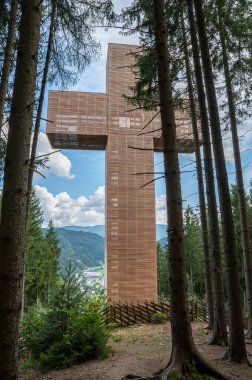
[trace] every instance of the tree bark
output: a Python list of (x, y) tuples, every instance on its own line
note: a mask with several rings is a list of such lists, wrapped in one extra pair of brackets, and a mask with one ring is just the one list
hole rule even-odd
[(211, 274), (211, 265), (210, 258), (209, 239), (207, 217), (204, 187), (203, 174), (202, 164), (200, 150), (200, 145), (198, 129), (197, 116), (194, 95), (191, 72), (188, 51), (185, 27), (184, 22), (184, 16), (183, 13), (181, 19), (183, 38), (184, 60), (185, 60), (188, 91), (189, 95), (190, 109), (193, 133), (195, 149), (196, 166), (197, 174), (199, 201), (200, 212), (201, 228), (203, 246), (204, 260), (205, 284), (207, 305), (208, 311), (208, 326), (211, 330), (213, 328), (214, 320), (213, 297)]
[(170, 278), (171, 325), (172, 335), (172, 351), (170, 360), (165, 370), (152, 379), (160, 379), (164, 380), (168, 379), (191, 378), (192, 373), (199, 372), (203, 374), (208, 374), (216, 378), (224, 378), (207, 363), (203, 359), (198, 352), (193, 341), (189, 317), (188, 304), (186, 296), (186, 281), (184, 263), (184, 248), (183, 225), (182, 201), (176, 132), (175, 118), (173, 105), (171, 75), (170, 72), (170, 59), (167, 42), (167, 33), (163, 0), (153, 0), (154, 16), (154, 25), (157, 59), (161, 119), (162, 135), (164, 150), (164, 159), (167, 205), (168, 239)]
[(234, 225), (231, 204), (228, 180), (222, 141), (220, 121), (218, 107), (211, 61), (205, 24), (202, 0), (194, 0), (195, 9), (198, 31), (200, 45), (207, 96), (211, 130), (212, 134), (213, 149), (214, 153), (218, 187), (222, 225), (227, 274), (227, 287), (229, 303), (229, 324), (230, 328), (229, 341), (229, 346), (227, 351), (225, 357), (233, 361), (240, 362), (247, 362), (244, 334), (239, 277)]
[(5, 15), (5, 0), (2, 0), (0, 3), (0, 32), (1, 32), (3, 27)]
[(208, 207), (209, 228), (212, 263), (212, 275), (214, 306), (214, 317), (213, 336), (210, 342), (213, 344), (226, 345), (228, 341), (226, 322), (225, 305), (224, 290), (221, 259), (221, 252), (218, 213), (217, 208), (213, 165), (208, 116), (204, 86), (196, 30), (192, 4), (191, 0), (187, 0), (188, 14), (190, 29), (190, 33), (194, 65), (196, 84), (198, 95), (203, 146), (204, 161), (206, 180), (206, 188)]
[(246, 198), (244, 187), (239, 141), (237, 130), (236, 108), (230, 72), (228, 55), (226, 45), (225, 28), (221, 16), (221, 11), (219, 8), (219, 30), (222, 54), (225, 80), (230, 122), (234, 155), (236, 174), (236, 183), (238, 195), (238, 200), (240, 216), (241, 229), (243, 249), (243, 258), (245, 282), (246, 294), (246, 299), (248, 311), (248, 329), (247, 336), (252, 339), (252, 260), (250, 248), (250, 242), (247, 211)]
[(17, 63), (14, 83), (13, 98), (10, 116), (8, 141), (7, 145), (3, 192), (0, 231), (0, 333), (1, 337), (0, 344), (0, 378), (8, 380), (18, 380), (18, 335), (22, 296), (23, 271), (25, 236), (25, 227), (30, 146), (33, 114), (33, 107), (35, 95), (37, 63), (40, 31), (41, 7), (41, 0), (22, 0), (22, 12), (20, 28), (20, 37), (18, 46)]
[[(36, 152), (37, 146), (40, 127), (40, 123), (42, 112), (43, 105), (44, 101), (44, 97), (48, 74), (53, 44), (54, 30), (57, 1), (58, 0), (53, 0), (52, 3), (51, 20), (50, 24), (46, 55), (41, 86), (37, 112), (35, 124), (33, 132), (33, 136), (32, 145), (29, 164), (28, 185), (27, 198), (27, 206), (26, 225), (28, 221), (28, 217), (29, 205), (32, 188), (33, 177), (36, 157)], [(22, 307), (21, 318), (23, 317), (25, 304), (24, 284), (23, 285), (23, 292)], [(24, 282), (25, 280), (25, 273), (24, 274)], [(23, 271), (25, 272), (25, 267)]]
[(32, 188), (32, 184), (36, 154), (38, 139), (40, 127), (40, 123), (42, 112), (43, 105), (44, 101), (44, 97), (47, 80), (49, 67), (50, 63), (53, 43), (54, 34), (55, 18), (56, 13), (57, 1), (55, 0), (52, 3), (51, 19), (47, 46), (46, 57), (44, 66), (43, 75), (40, 91), (39, 101), (34, 130), (33, 135), (32, 147), (31, 151), (30, 162), (28, 182), (28, 204), (29, 202), (30, 195)]
[(0, 86), (0, 131), (3, 123), (3, 118), (4, 106), (7, 92), (8, 84), (8, 80), (11, 67), (11, 64), (13, 56), (13, 48), (15, 32), (16, 23), (16, 19), (18, 7), (18, 0), (12, 0), (11, 7), (10, 17), (8, 27), (8, 32), (6, 44), (4, 57), (4, 61), (2, 71)]

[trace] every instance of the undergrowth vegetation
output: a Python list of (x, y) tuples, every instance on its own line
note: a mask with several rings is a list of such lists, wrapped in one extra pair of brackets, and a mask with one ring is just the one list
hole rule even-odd
[(159, 324), (165, 323), (167, 320), (168, 319), (165, 313), (161, 312), (157, 312), (153, 314), (153, 319), (154, 323)]
[(83, 288), (80, 279), (75, 273), (73, 267), (69, 264), (61, 283), (55, 291), (49, 306), (45, 308), (38, 302), (29, 309), (24, 316), (21, 327), (20, 352), (23, 367), (33, 367), (45, 372), (51, 369), (65, 368), (89, 359), (100, 358), (106, 357), (109, 351), (108, 340), (108, 329), (101, 322), (101, 316), (100, 311), (104, 304), (104, 299), (103, 295), (91, 296)]

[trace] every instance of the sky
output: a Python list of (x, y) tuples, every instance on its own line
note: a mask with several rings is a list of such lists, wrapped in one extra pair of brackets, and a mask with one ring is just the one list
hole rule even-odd
[[(44, 226), (46, 226), (51, 218), (57, 227), (68, 225), (88, 226), (100, 224), (104, 224), (105, 215), (105, 152), (99, 151), (62, 150), (51, 155), (48, 163), (49, 169), (44, 170), (43, 174), (46, 178), (36, 175), (34, 179), (34, 185), (44, 211)], [(101, 52), (99, 58), (91, 63), (87, 69), (80, 76), (76, 85), (66, 90), (77, 91), (105, 92), (106, 58), (108, 43), (123, 43), (138, 44), (138, 39), (137, 35), (127, 37), (120, 35), (119, 30), (112, 28), (107, 31), (102, 28), (97, 28), (95, 34), (101, 45)], [(189, 205), (197, 210), (198, 200), (194, 158), (194, 154), (180, 154), (181, 168), (185, 167), (186, 173), (181, 173), (182, 192), (184, 209)], [(241, 140), (241, 147), (245, 186), (248, 187), (252, 174), (252, 121), (248, 121), (239, 127), (239, 135), (243, 136)], [(166, 224), (165, 191), (164, 179), (155, 181), (156, 205), (156, 223)], [(223, 140), (230, 183), (234, 183), (234, 165), (231, 139), (228, 133)], [(37, 155), (45, 154), (53, 151), (45, 133), (45, 125), (43, 122), (39, 138)], [(158, 173), (163, 170), (163, 161), (162, 154), (158, 153), (155, 156), (155, 169)], [(116, 11), (120, 10), (122, 6), (126, 6), (131, 2), (128, 0), (124, 1), (114, 0)], [(42, 117), (46, 119), (47, 108), (48, 90), (55, 90), (59, 88), (53, 87), (47, 89)]]

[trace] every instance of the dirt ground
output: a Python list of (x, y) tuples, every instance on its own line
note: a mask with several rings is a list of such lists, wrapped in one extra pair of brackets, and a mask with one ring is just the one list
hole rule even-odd
[[(120, 380), (127, 374), (132, 373), (142, 375), (150, 375), (165, 366), (170, 354), (171, 346), (170, 324), (168, 322), (162, 325), (136, 325), (132, 327), (118, 329), (114, 331), (110, 340), (110, 344), (112, 351), (108, 358), (101, 360), (90, 361), (72, 368), (64, 370), (52, 371), (46, 374), (41, 374), (33, 370), (20, 370), (20, 380)], [(204, 328), (206, 324), (198, 323), (193, 323), (192, 327), (195, 342), (199, 350), (203, 356), (212, 362), (212, 364), (224, 373), (234, 378), (241, 380), (252, 380), (252, 367), (226, 362), (219, 360), (225, 350), (217, 346), (209, 346), (204, 344), (209, 338), (208, 332)], [(247, 346), (248, 356), (252, 364), (252, 341), (247, 341)]]

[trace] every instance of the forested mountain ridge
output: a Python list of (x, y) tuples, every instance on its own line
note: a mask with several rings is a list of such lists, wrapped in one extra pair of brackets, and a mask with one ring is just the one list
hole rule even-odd
[(63, 229), (71, 231), (78, 231), (89, 232), (97, 234), (103, 237), (105, 237), (105, 225), (100, 225), (88, 226), (84, 226), (68, 225), (70, 226), (66, 226), (62, 227)]
[[(105, 237), (105, 225), (84, 226), (83, 226), (70, 225), (68, 226), (61, 227), (67, 230), (75, 231), (79, 231), (90, 232), (95, 233), (101, 236)], [(156, 240), (158, 241), (167, 235), (167, 226), (164, 224), (156, 224)]]
[(164, 247), (168, 244), (168, 240), (167, 237), (164, 237), (160, 239), (156, 242), (158, 243), (162, 246), (160, 247)]
[(101, 236), (95, 233), (80, 231), (69, 230), (62, 228), (57, 228), (57, 231), (61, 253), (59, 260), (59, 262), (61, 269), (65, 268), (70, 260), (72, 260), (77, 270), (81, 271), (87, 267), (93, 267), (98, 266), (104, 263), (104, 238)]
[[(99, 266), (104, 264), (105, 248), (104, 244), (105, 226), (103, 225), (98, 225), (96, 226), (67, 226), (60, 228), (56, 228), (61, 250), (61, 254), (59, 260), (60, 268), (63, 270), (71, 259), (73, 261), (77, 270), (81, 271), (87, 267), (92, 267)], [(156, 228), (157, 232), (157, 241), (161, 243), (163, 247), (167, 238), (165, 237), (166, 225), (157, 224)], [(42, 228), (45, 234), (46, 229)], [(96, 232), (90, 232), (92, 231), (98, 231)]]

